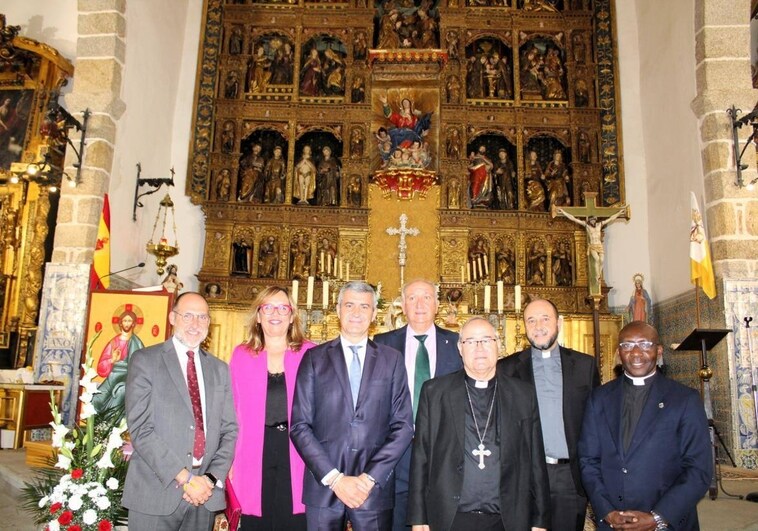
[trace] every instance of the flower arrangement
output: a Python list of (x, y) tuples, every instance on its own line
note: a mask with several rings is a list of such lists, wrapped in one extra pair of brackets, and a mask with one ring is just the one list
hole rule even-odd
[(121, 504), (121, 500), (127, 464), (122, 449), (124, 445), (123, 433), (127, 430), (123, 407), (99, 413), (92, 404), (93, 396), (98, 392), (91, 351), (96, 335), (88, 347), (80, 385), (83, 389), (80, 398), (81, 407), (80, 423), (70, 428), (62, 424), (60, 413), (51, 395), (51, 409), (54, 420), (50, 423), (53, 429), (52, 447), (57, 450), (57, 461), (51, 458), (52, 469), (40, 470), (35, 481), (27, 484), (23, 493), (24, 507), (34, 515), (35, 524), (42, 525), (49, 531), (109, 531), (116, 526), (126, 522), (126, 513)]

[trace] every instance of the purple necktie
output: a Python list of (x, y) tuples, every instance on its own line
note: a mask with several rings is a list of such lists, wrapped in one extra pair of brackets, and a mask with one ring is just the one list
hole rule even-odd
[(202, 459), (205, 449), (205, 438), (202, 408), (198, 381), (193, 351), (187, 351), (188, 360), (187, 369), (187, 381), (195, 422), (195, 434), (193, 450), (193, 456), (197, 459)]

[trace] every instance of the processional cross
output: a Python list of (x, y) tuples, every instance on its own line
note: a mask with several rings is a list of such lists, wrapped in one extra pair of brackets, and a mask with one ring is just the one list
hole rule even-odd
[(406, 236), (417, 236), (421, 231), (417, 228), (410, 228), (406, 227), (408, 216), (404, 213), (402, 213), (399, 218), (400, 224), (399, 228), (395, 227), (390, 227), (386, 229), (386, 233), (392, 236), (399, 235), (399, 241), (398, 248), (399, 252), (398, 259), (398, 263), (400, 267), (400, 286), (404, 286), (404, 270), (406, 262), (406, 253), (407, 249)]
[(618, 207), (604, 207), (596, 205), (597, 192), (585, 192), (585, 207), (557, 207), (553, 205), (551, 209), (551, 214), (553, 218), (561, 215), (585, 228), (587, 236), (588, 273), (589, 287), (589, 297), (592, 301), (595, 350), (595, 355), (599, 360), (600, 352), (599, 315), (599, 304), (603, 297), (602, 290), (602, 276), (604, 258), (603, 235), (603, 227), (623, 216), (627, 221), (629, 217), (629, 207), (625, 205)]

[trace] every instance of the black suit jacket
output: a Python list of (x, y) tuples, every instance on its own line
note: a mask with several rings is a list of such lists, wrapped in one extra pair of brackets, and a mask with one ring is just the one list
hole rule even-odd
[[(582, 421), (587, 400), (592, 389), (600, 385), (599, 374), (595, 357), (561, 346), (560, 350), (563, 382), (563, 419), (572, 475), (577, 490), (580, 494), (586, 495), (582, 484), (577, 453), (577, 446), (581, 431)], [(530, 383), (534, 386), (531, 347), (500, 360), (499, 364), (507, 375), (513, 376)]]
[[(465, 388), (465, 371), (460, 371), (427, 381), (422, 388), (417, 416), (412, 458), (407, 524), (411, 525), (428, 524), (433, 531), (450, 530), (458, 506), (463, 482), (464, 453), (471, 450), (464, 448), (466, 410), (469, 406)], [(498, 420), (501, 437), (500, 446), (501, 463), (500, 492), (501, 515), (506, 530), (526, 530), (533, 526), (547, 528), (550, 523), (550, 499), (541, 430), (535, 394), (530, 385), (504, 374), (498, 369)]]
[(368, 341), (357, 405), (354, 411), (346, 363), (339, 338), (307, 350), (299, 367), (291, 416), (290, 436), (310, 472), (305, 473), (303, 493), (304, 505), (319, 507), (341, 507), (341, 502), (320, 480), (334, 468), (348, 475), (356, 476), (366, 472), (378, 482), (361, 508), (368, 510), (386, 510), (392, 508), (394, 501), (394, 467), (413, 437), (412, 410), (403, 358), (395, 349)]
[[(458, 333), (450, 331), (435, 325), (436, 341), (436, 353), (437, 357), (434, 377), (446, 375), (461, 369), (462, 365), (460, 354), (457, 347)], [(404, 353), (408, 329), (407, 325), (395, 330), (378, 334), (372, 339), (378, 344), (385, 344), (397, 350), (402, 353)]]
[[(698, 531), (699, 527), (696, 506), (707, 490), (713, 473), (712, 449), (703, 404), (697, 391), (658, 375), (653, 383), (635, 430), (628, 450), (624, 451), (621, 421), (623, 409), (623, 376), (604, 385), (592, 392), (587, 405), (579, 447), (582, 473), (592, 506), (598, 519), (603, 518), (613, 510), (656, 511), (668, 521), (672, 529), (679, 531)], [(611, 529), (606, 522), (600, 522), (597, 529)]]

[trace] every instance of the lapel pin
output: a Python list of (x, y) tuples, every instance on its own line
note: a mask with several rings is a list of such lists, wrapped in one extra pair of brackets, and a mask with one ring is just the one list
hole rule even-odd
[(664, 403), (662, 402), (661, 401), (658, 405), (659, 409), (663, 409), (664, 407)]

